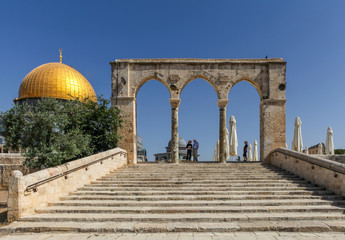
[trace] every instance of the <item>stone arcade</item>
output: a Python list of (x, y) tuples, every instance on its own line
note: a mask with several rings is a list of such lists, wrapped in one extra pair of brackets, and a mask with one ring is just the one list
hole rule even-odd
[(216, 92), (218, 97), (217, 103), (219, 107), (219, 129), (220, 149), (219, 158), (222, 163), (226, 161), (225, 147), (226, 125), (226, 108), (229, 101), (228, 96), (230, 89), (237, 83), (241, 81), (247, 81), (253, 85), (257, 90), (260, 96), (261, 101), (260, 106), (260, 159), (264, 161), (269, 152), (276, 148), (285, 146), (286, 139), (285, 112), (286, 96), (285, 92), (286, 82), (285, 78), (286, 66), (286, 62), (280, 58), (275, 58), (271, 59), (122, 59), (110, 63), (112, 68), (112, 104), (118, 107), (121, 111), (122, 116), (125, 121), (124, 126), (119, 132), (122, 137), (118, 146), (128, 151), (128, 164), (135, 164), (137, 161), (136, 150), (136, 138), (137, 132), (136, 115), (136, 95), (141, 86), (146, 82), (153, 79), (158, 80), (166, 86), (170, 94), (171, 114), (171, 123), (172, 161), (178, 163), (178, 141), (179, 137), (178, 128), (178, 113), (180, 102), (180, 96), (181, 92), (186, 85), (194, 79), (201, 78), (205, 80), (211, 84)]

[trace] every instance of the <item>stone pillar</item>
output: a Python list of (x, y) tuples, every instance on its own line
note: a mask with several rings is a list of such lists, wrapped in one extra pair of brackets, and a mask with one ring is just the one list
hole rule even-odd
[(178, 110), (181, 100), (176, 98), (173, 98), (169, 100), (171, 105), (171, 161), (174, 163), (178, 163), (179, 159), (179, 143), (178, 124)]
[(9, 179), (9, 186), (8, 199), (7, 203), (8, 211), (7, 216), (8, 222), (12, 222), (18, 220), (19, 217), (21, 217), (22, 205), (22, 196), (24, 196), (24, 192), (21, 191), (24, 189), (23, 185), (23, 181), (22, 179), (23, 175), (21, 171), (17, 170), (11, 172)]
[(286, 141), (286, 122), (285, 109), (286, 99), (277, 100), (273, 99), (269, 99), (265, 100), (262, 100), (260, 104), (260, 158), (262, 162), (269, 163), (267, 158), (265, 159), (271, 151), (277, 148), (281, 147), (285, 147)]
[[(137, 139), (136, 118), (136, 99), (133, 97), (117, 97), (117, 104), (116, 106), (120, 111), (120, 115), (123, 121), (122, 128), (118, 129), (118, 133), (121, 138), (120, 138), (117, 146), (127, 151), (128, 164), (132, 165), (137, 163), (137, 142), (136, 137)], [(112, 97), (112, 103), (114, 106), (116, 99)]]
[(226, 134), (226, 107), (229, 101), (228, 99), (219, 99), (217, 102), (218, 105), (220, 109), (219, 126), (219, 161), (222, 163), (226, 163), (227, 156), (226, 155), (226, 140), (225, 142)]

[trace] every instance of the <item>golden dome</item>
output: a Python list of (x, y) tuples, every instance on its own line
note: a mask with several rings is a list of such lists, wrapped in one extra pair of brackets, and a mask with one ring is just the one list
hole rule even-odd
[(18, 100), (30, 98), (39, 98), (48, 97), (68, 100), (78, 98), (81, 100), (88, 98), (93, 101), (97, 101), (96, 95), (93, 88), (86, 78), (83, 75), (73, 68), (65, 64), (57, 62), (52, 62), (41, 65), (31, 71), (23, 80), (20, 86)]

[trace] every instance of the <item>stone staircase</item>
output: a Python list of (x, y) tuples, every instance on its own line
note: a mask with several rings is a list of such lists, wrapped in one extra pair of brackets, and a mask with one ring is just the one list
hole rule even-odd
[(195, 163), (165, 164), (147, 163), (128, 167), (115, 171), (63, 198), (58, 202), (50, 203), (48, 207), (36, 210), (36, 214), (18, 219), (20, 220), (0, 229), (4, 233), (39, 232), (170, 232), (230, 232), (237, 231), (248, 232), (258, 231), (345, 232), (345, 198), (336, 195), (332, 192), (312, 184), (294, 175), (274, 167), (257, 163), (230, 163), (226, 164), (212, 163)]

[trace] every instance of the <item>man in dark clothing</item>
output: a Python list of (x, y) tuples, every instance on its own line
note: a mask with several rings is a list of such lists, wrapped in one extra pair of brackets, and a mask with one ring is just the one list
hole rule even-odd
[(247, 161), (247, 157), (248, 143), (246, 140), (244, 143), (245, 145), (243, 149), (243, 160), (246, 161)]
[(193, 147), (191, 143), (193, 142), (190, 140), (189, 139), (187, 146), (186, 144), (187, 154), (187, 159), (186, 157), (187, 162), (191, 161), (192, 150), (192, 146)]

